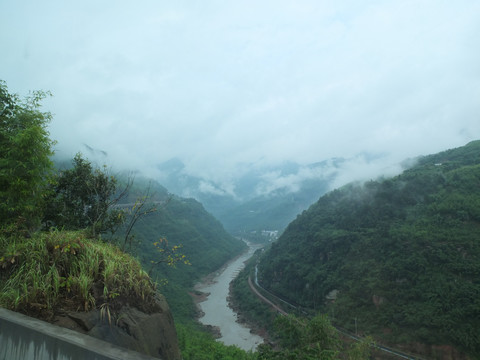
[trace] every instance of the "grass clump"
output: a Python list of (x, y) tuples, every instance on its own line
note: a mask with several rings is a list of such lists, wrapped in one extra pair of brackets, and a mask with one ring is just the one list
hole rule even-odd
[(156, 287), (138, 261), (115, 246), (98, 240), (88, 239), (83, 232), (52, 231), (47, 233), (37, 233), (31, 237), (0, 235), (0, 306), (34, 316), (47, 318), (63, 311), (86, 311), (107, 306), (112, 310), (127, 303), (147, 312), (154, 311)]

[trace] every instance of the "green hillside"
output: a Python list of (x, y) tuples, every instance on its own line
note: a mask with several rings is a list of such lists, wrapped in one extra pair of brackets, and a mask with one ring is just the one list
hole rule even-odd
[(360, 334), (371, 334), (384, 341), (397, 344), (418, 342), (426, 344), (449, 345), (476, 357), (480, 356), (480, 244), (480, 141), (474, 141), (463, 147), (418, 159), (417, 164), (397, 177), (360, 184), (351, 184), (327, 194), (290, 224), (281, 237), (264, 256), (260, 265), (260, 279), (264, 286), (296, 303), (328, 313), (338, 324), (355, 332), (355, 323)]
[[(230, 259), (246, 248), (245, 244), (227, 233), (219, 221), (206, 211), (200, 203), (193, 199), (185, 199), (170, 194), (156, 182), (138, 178), (135, 182), (126, 203), (135, 202), (135, 196), (141, 196), (149, 186), (152, 196), (150, 200), (156, 203), (157, 211), (141, 217), (132, 230), (134, 236), (132, 248), (133, 253), (141, 260), (145, 269), (151, 272), (152, 276), (161, 283), (168, 280), (161, 290), (167, 299), (176, 319), (189, 322), (194, 316), (194, 307), (188, 292), (201, 277), (215, 271)], [(160, 239), (167, 239), (169, 248), (181, 246), (178, 252), (186, 256), (191, 265), (180, 263), (173, 267), (163, 263), (153, 266), (152, 263), (157, 261), (163, 257), (155, 245)], [(123, 234), (123, 228), (117, 232), (118, 237)]]

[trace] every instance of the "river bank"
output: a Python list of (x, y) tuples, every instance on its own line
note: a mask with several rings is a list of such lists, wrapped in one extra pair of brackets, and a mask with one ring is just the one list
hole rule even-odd
[[(268, 332), (265, 327), (259, 326), (258, 324), (251, 321), (249, 319), (242, 311), (239, 305), (235, 302), (235, 298), (230, 295), (228, 301), (229, 306), (237, 315), (237, 321), (244, 326), (250, 329), (251, 333), (259, 336), (264, 339), (264, 343), (271, 343), (271, 338)], [(232, 293), (232, 285), (230, 285), (230, 294)]]
[(206, 277), (195, 286), (192, 296), (199, 310), (199, 322), (208, 327), (211, 332), (216, 335), (217, 339), (227, 345), (235, 345), (245, 350), (250, 350), (254, 351), (258, 345), (265, 341), (262, 337), (254, 333), (251, 328), (246, 326), (238, 321), (242, 318), (230, 307), (230, 283), (244, 267), (246, 262), (260, 246), (247, 243), (249, 247), (248, 251), (242, 254), (225, 265), (220, 269)]

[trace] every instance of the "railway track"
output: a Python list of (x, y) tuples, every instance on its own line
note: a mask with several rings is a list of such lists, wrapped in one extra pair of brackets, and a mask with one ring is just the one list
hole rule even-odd
[[(258, 279), (258, 264), (255, 267), (255, 280), (252, 282), (251, 276), (248, 277), (248, 283), (251, 290), (259, 299), (267, 304), (280, 314), (284, 316), (289, 314), (279, 306), (274, 303), (261, 293), (257, 288), (257, 287), (267, 294), (272, 298), (279, 302), (285, 303), (286, 304), (294, 309), (297, 309), (297, 306), (286, 301), (273, 294), (269, 291), (265, 289), (259, 284)], [(376, 344), (373, 346), (378, 350), (389, 354), (402, 359), (415, 360), (426, 360), (420, 357), (405, 353), (388, 347)], [(359, 336), (337, 326), (333, 325), (339, 333), (355, 341), (361, 341), (364, 339)]]

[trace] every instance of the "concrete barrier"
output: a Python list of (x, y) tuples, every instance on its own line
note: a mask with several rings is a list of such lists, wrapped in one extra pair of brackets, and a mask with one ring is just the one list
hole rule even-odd
[(81, 360), (85, 359), (92, 360), (151, 360), (155, 358), (116, 346), (111, 344), (71, 330), (54, 325), (14, 312), (0, 308), (0, 360), (48, 360), (52, 359), (59, 360)]

